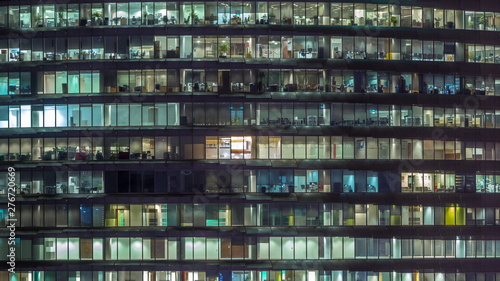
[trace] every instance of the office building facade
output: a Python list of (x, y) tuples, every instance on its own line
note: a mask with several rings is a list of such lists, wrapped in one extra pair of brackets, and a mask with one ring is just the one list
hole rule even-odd
[[(7, 227), (15, 219), (16, 230), (0, 230), (0, 260), (4, 265), (0, 280), (22, 281), (500, 281), (500, 202), (500, 97), (500, 6), (488, 1), (233, 1), (63, 1), (7, 0), (0, 3), (0, 197), (0, 216)], [(9, 272), (8, 255), (15, 252), (15, 273)], [(9, 209), (10, 198), (15, 198), (15, 210)], [(18, 187), (9, 195), (12, 182)]]

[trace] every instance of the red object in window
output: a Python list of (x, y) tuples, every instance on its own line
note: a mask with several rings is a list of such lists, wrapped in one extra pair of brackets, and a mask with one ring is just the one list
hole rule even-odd
[(75, 154), (75, 159), (78, 160), (83, 160), (87, 159), (87, 153), (81, 152), (79, 152)]

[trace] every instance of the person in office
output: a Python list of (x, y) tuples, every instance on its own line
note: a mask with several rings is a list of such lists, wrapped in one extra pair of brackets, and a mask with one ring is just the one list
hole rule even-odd
[(103, 156), (102, 152), (98, 151), (96, 153), (96, 160), (103, 160)]

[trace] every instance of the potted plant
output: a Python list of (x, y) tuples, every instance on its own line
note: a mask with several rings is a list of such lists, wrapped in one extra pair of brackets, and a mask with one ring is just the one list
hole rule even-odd
[(229, 52), (230, 48), (229, 44), (227, 42), (223, 42), (219, 44), (218, 47), (219, 58), (226, 58), (227, 56), (227, 52)]
[(479, 26), (479, 30), (484, 30), (485, 18), (484, 16), (483, 16), (479, 18), (478, 21)]
[(467, 25), (467, 29), (474, 29), (474, 21), (472, 20), (471, 19)]
[(435, 28), (439, 28), (441, 25), (440, 26), (440, 21), (443, 19), (439, 18), (435, 18)]
[(144, 25), (147, 25), (147, 18), (148, 14), (147, 12), (143, 12), (142, 15), (142, 21)]
[(245, 58), (252, 58), (252, 56), (251, 51), (247, 50), (245, 53)]
[(100, 12), (95, 12), (92, 14), (93, 20), (93, 24), (96, 25), (102, 25), (102, 13)]
[(58, 13), (58, 25), (59, 27), (63, 26), (64, 17), (64, 13), (61, 11), (59, 12)]
[(470, 62), (475, 62), (475, 52), (471, 51), (468, 51), (467, 56), (467, 61)]
[(191, 14), (191, 19), (192, 17), (193, 24), (199, 24), (200, 21), (199, 18), (198, 14), (193, 11)]
[(42, 16), (40, 14), (36, 14), (34, 17), (35, 25), (37, 27), (43, 27), (43, 23)]
[(391, 16), (390, 20), (391, 26), (396, 26), (398, 21), (397, 17), (395, 16)]

